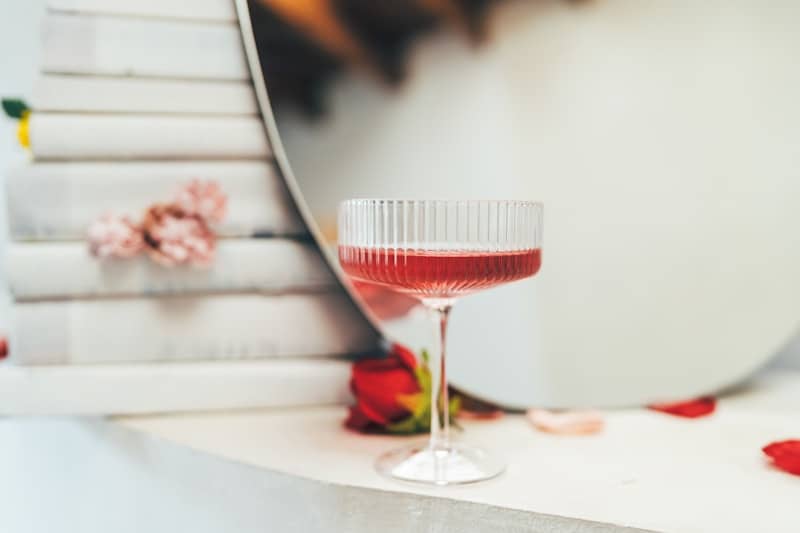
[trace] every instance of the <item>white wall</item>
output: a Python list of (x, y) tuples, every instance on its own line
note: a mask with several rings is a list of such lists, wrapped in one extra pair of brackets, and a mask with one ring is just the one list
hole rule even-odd
[[(39, 21), (44, 8), (45, 0), (34, 0), (16, 1), (6, 0), (2, 8), (3, 14), (0, 18), (0, 96), (7, 97), (28, 96), (31, 91), (33, 78), (37, 69), (39, 49)], [(19, 146), (16, 139), (17, 121), (8, 119), (4, 114), (0, 118), (0, 179), (5, 180), (5, 172), (9, 165), (26, 160), (27, 154)], [(7, 332), (9, 325), (9, 298), (5, 285), (4, 262), (0, 261), (0, 332)], [(7, 233), (5, 191), (4, 186), (0, 191), (0, 257), (4, 256)]]
[(541, 279), (464, 299), (453, 314), (453, 376), (473, 390), (510, 401), (627, 403), (655, 396), (690, 394), (723, 386), (749, 373), (773, 355), (799, 325), (800, 216), (793, 204), (800, 198), (800, 75), (796, 58), (800, 45), (800, 5), (793, 1), (594, 0), (572, 8), (566, 1), (512, 2), (498, 8), (493, 44), (475, 51), (450, 35), (435, 35), (415, 51), (410, 82), (395, 92), (386, 92), (367, 79), (351, 78), (334, 86), (332, 115), (319, 124), (309, 124), (291, 115), (280, 116), (280, 128), (295, 171), (323, 227), (333, 226), (335, 204), (345, 197), (532, 198), (546, 202), (544, 266)]

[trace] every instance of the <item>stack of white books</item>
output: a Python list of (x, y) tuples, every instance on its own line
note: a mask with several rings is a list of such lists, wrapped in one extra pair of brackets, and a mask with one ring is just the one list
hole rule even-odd
[[(14, 298), (14, 323), (8, 360), (0, 373), (0, 413), (68, 412), (73, 413), (116, 413), (330, 403), (347, 400), (348, 356), (375, 350), (379, 338), (338, 284), (307, 234), (270, 155), (270, 146), (260, 119), (237, 24), (233, 0), (50, 0), (44, 23), (41, 73), (35, 84), (26, 130), (32, 162), (7, 172), (6, 185), (11, 242), (6, 260), (10, 288)], [(215, 259), (209, 267), (161, 266), (143, 255), (130, 259), (98, 259), (91, 256), (86, 241), (87, 227), (106, 211), (136, 216), (192, 180), (215, 181), (228, 197), (227, 217), (215, 228), (219, 237)]]

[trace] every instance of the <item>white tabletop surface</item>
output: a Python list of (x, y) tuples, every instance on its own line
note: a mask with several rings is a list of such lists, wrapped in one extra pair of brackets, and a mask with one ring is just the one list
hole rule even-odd
[(774, 440), (800, 437), (800, 372), (769, 373), (721, 399), (715, 415), (695, 420), (682, 419), (642, 409), (606, 412), (606, 430), (600, 435), (580, 437), (554, 436), (535, 431), (522, 416), (508, 416), (498, 421), (465, 422), (462, 439), (482, 444), (507, 458), (510, 467), (502, 477), (482, 484), (449, 488), (425, 488), (392, 482), (376, 474), (371, 463), (385, 449), (407, 442), (407, 438), (359, 435), (342, 429), (343, 407), (117, 418), (114, 423), (229, 460), (335, 484), (433, 495), (521, 510), (662, 531), (800, 531), (800, 479), (769, 467), (760, 448)]

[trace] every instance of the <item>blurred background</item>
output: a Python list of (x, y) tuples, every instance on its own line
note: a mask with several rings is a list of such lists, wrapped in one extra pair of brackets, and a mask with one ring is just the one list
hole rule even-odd
[[(283, 144), (301, 191), (324, 235), (335, 238), (335, 206), (347, 197), (486, 198), (531, 198), (546, 203), (545, 267), (540, 278), (464, 300), (453, 319), (453, 379), (468, 390), (511, 404), (624, 404), (662, 396), (692, 394), (729, 385), (777, 357), (778, 364), (800, 366), (800, 344), (790, 342), (798, 323), (798, 217), (794, 205), (800, 194), (800, 107), (796, 102), (800, 81), (796, 61), (800, 12), (792, 1), (637, 2), (632, 0), (467, 2), (384, 2), (297, 2), (266, 0), (253, 6), (254, 31)], [(39, 61), (42, 0), (15, 4), (0, 23), (0, 80), (0, 95), (28, 97)], [(3, 119), (0, 170), (27, 156), (14, 142), (16, 123)], [(401, 321), (386, 322), (387, 330), (419, 347), (428, 341), (412, 337), (419, 326)]]
[[(8, 15), (0, 19), (0, 39), (4, 53), (0, 54), (0, 95), (30, 95), (38, 67), (41, 42), (38, 33), (39, 26), (46, 3), (42, 0), (12, 6)], [(16, 140), (17, 122), (4, 116), (0, 120), (0, 130), (2, 137), (0, 144), (0, 167), (4, 181), (9, 166), (25, 161), (28, 155)], [(5, 257), (8, 232), (5, 187), (0, 192), (3, 199), (0, 206), (0, 226), (2, 230), (0, 241), (0, 249)], [(0, 312), (3, 318), (2, 329), (7, 333), (9, 325), (10, 297), (4, 280), (0, 296)], [(5, 280), (5, 262), (0, 267)]]
[[(444, 14), (423, 2), (364, 2), (328, 1), (310, 17), (301, 3), (253, 2), (254, 30), (281, 137), (305, 199), (324, 233), (334, 240), (336, 203), (350, 197), (471, 198), (518, 198), (542, 200), (546, 206), (544, 267), (539, 277), (462, 300), (453, 316), (451, 371), (456, 384), (509, 405), (544, 404), (623, 404), (719, 389), (738, 381), (781, 353), (798, 353), (790, 340), (798, 325), (798, 217), (792, 204), (800, 195), (797, 146), (800, 141), (800, 108), (795, 101), (800, 79), (793, 59), (800, 44), (793, 28), (800, 15), (794, 2), (684, 2), (586, 1), (432, 2), (455, 6), (457, 14)], [(425, 328), (410, 318), (384, 322), (389, 332), (418, 348), (431, 341), (413, 336)], [(276, 17), (292, 30), (292, 39), (272, 37)]]

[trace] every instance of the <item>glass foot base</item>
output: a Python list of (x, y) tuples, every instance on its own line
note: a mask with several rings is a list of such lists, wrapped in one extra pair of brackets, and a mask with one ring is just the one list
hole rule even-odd
[(428, 443), (420, 443), (393, 450), (379, 457), (376, 463), (376, 467), (379, 473), (392, 479), (411, 482), (438, 485), (467, 484), (490, 479), (499, 475), (505, 470), (505, 463), (480, 448), (458, 443), (451, 444), (448, 448), (434, 450), (428, 447)]

